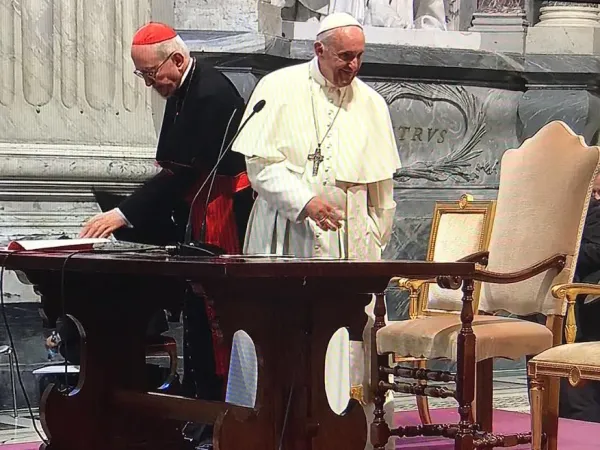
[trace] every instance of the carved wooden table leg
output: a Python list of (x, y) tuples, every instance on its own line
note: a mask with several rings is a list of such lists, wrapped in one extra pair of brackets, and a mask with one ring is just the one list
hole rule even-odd
[[(312, 393), (311, 398), (313, 419), (319, 423), (319, 429), (313, 441), (313, 449), (326, 450), (336, 448), (363, 450), (367, 441), (367, 430), (368, 422), (374, 417), (366, 417), (363, 407), (355, 400), (344, 416), (338, 415), (330, 408), (325, 389), (325, 362), (327, 347), (332, 336), (339, 328), (344, 326), (348, 327), (351, 340), (361, 341), (367, 317), (364, 313), (364, 308), (371, 300), (371, 295), (345, 295), (342, 309), (340, 303), (330, 301), (326, 298), (314, 298), (312, 303), (314, 326), (312, 344)], [(330, 295), (340, 295), (332, 291)]]
[(455, 439), (455, 450), (472, 450), (474, 437), (473, 432), (473, 424), (471, 420), (471, 406), (474, 399), (475, 389), (475, 372), (476, 368), (475, 357), (475, 336), (472, 329), (473, 313), (473, 297), (472, 297), (474, 286), (473, 280), (465, 279), (463, 282), (463, 304), (461, 315), (462, 327), (457, 340), (458, 345), (457, 364), (457, 387), (456, 391), (459, 404), (458, 410), (460, 415), (459, 430)]
[[(78, 387), (67, 395), (50, 388), (44, 393), (41, 406), (41, 419), (44, 430), (50, 438), (50, 443), (45, 450), (122, 450), (140, 447), (149, 450), (183, 450), (189, 448), (180, 433), (181, 422), (140, 415), (118, 407), (113, 403), (114, 393), (118, 390), (146, 392), (145, 331), (153, 310), (148, 306), (174, 292), (160, 288), (160, 283), (154, 284), (143, 278), (107, 277), (98, 283), (99, 275), (94, 276), (95, 284), (88, 276), (69, 273), (66, 277), (66, 292), (65, 311), (79, 321), (86, 335), (82, 353)], [(60, 288), (51, 289), (46, 286), (45, 290), (60, 295)], [(53, 278), (50, 283), (57, 284)]]
[(206, 291), (214, 298), (225, 340), (230, 345), (233, 334), (241, 329), (247, 332), (253, 340), (259, 354), (260, 375), (257, 399), (258, 414), (253, 420), (243, 423), (227, 417), (220, 426), (216, 438), (221, 450), (237, 449), (252, 450), (277, 450), (281, 441), (285, 450), (330, 450), (336, 448), (347, 450), (363, 450), (366, 443), (366, 418), (361, 406), (357, 405), (346, 415), (338, 416), (329, 407), (325, 392), (325, 356), (329, 340), (336, 330), (344, 326), (351, 326), (351, 337), (355, 339), (361, 335), (367, 317), (361, 313), (371, 298), (365, 295), (345, 299), (345, 308), (336, 307), (334, 302), (328, 301), (328, 295), (339, 295), (330, 290), (303, 289), (301, 285), (294, 291), (286, 290), (249, 288), (244, 291), (219, 291), (205, 285)]

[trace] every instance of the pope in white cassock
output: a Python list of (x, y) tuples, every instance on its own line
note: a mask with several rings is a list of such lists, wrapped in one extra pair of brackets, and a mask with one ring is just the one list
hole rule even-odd
[[(362, 27), (352, 16), (344, 13), (328, 15), (321, 23), (314, 47), (316, 56), (309, 62), (281, 69), (266, 75), (257, 85), (249, 101), (246, 117), (259, 100), (267, 101), (264, 109), (249, 121), (232, 149), (246, 155), (247, 171), (252, 187), (258, 194), (250, 218), (244, 244), (244, 253), (374, 260), (380, 259), (383, 249), (390, 239), (396, 205), (393, 199), (393, 175), (401, 166), (387, 103), (376, 91), (356, 77), (361, 65), (365, 43)], [(335, 335), (328, 353), (327, 393), (333, 409), (343, 410), (344, 398), (348, 399), (349, 384), (364, 383), (363, 356), (356, 357), (350, 370), (347, 363), (351, 345), (343, 335)]]

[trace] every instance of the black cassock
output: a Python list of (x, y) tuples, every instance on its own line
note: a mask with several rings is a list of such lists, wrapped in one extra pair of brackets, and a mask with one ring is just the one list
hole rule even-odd
[[(199, 179), (214, 167), (223, 144), (228, 124), (231, 120), (225, 141), (225, 146), (236, 132), (244, 111), (244, 101), (228, 78), (213, 67), (200, 63), (193, 59), (191, 69), (185, 81), (175, 94), (168, 98), (157, 149), (156, 160), (162, 170), (117, 205), (133, 227), (117, 230), (114, 234), (117, 239), (157, 245), (172, 244), (183, 240), (189, 212), (189, 198), (191, 190), (198, 184)], [(223, 395), (222, 378), (216, 375), (211, 327), (208, 321), (204, 298), (196, 295), (186, 288), (183, 311), (184, 333), (184, 362), (183, 395), (210, 400), (220, 400)], [(240, 242), (243, 238), (252, 204), (252, 190), (248, 188), (235, 194), (233, 204)], [(244, 155), (229, 151), (219, 164), (217, 174), (233, 177), (245, 171)], [(149, 339), (169, 330), (164, 312), (159, 312), (148, 326), (147, 335)]]
[[(148, 235), (147, 243), (164, 244), (182, 241), (189, 213), (189, 204), (186, 200), (201, 174), (206, 174), (214, 167), (223, 144), (227, 145), (237, 129), (244, 111), (244, 101), (230, 80), (215, 68), (198, 62), (194, 59), (193, 66), (181, 87), (167, 101), (155, 160), (163, 169), (118, 206), (133, 226), (133, 229)], [(222, 378), (216, 375), (211, 327), (208, 320), (205, 305), (205, 299), (194, 294), (188, 289), (185, 295), (183, 314), (184, 336), (184, 360), (183, 395), (211, 400), (220, 400), (223, 393)], [(249, 188), (235, 194), (234, 206), (239, 238), (243, 239), (252, 203), (252, 192)], [(229, 151), (219, 163), (217, 175), (235, 176), (246, 171), (243, 155)], [(167, 330), (167, 325), (163, 314), (149, 326), (148, 335), (154, 335)]]
[[(163, 169), (118, 205), (134, 229), (120, 229), (118, 238), (160, 245), (170, 244), (182, 241), (189, 212), (189, 204), (186, 199), (199, 177), (212, 169), (216, 163), (224, 140), (228, 123), (232, 117), (225, 142), (225, 146), (235, 134), (244, 111), (244, 102), (231, 81), (215, 68), (192, 60), (193, 67), (181, 87), (167, 101), (157, 148), (156, 161)], [(252, 203), (251, 189), (245, 189), (234, 196), (234, 204), (239, 238), (243, 239)], [(234, 176), (246, 171), (244, 155), (229, 151), (219, 163), (217, 175)], [(128, 238), (127, 233), (136, 234)]]

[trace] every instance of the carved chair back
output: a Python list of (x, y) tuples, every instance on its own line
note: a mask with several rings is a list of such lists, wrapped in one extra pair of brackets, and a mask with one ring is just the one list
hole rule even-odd
[(566, 265), (562, 270), (551, 269), (524, 281), (511, 284), (482, 283), (479, 310), (489, 313), (503, 311), (521, 316), (539, 313), (549, 316), (564, 316), (566, 303), (552, 296), (551, 289), (554, 285), (572, 281), (594, 178), (598, 170), (600, 147), (590, 147), (563, 122), (555, 121), (543, 127), (534, 137), (528, 139), (517, 149), (510, 149), (504, 153), (501, 164), (500, 182), (493, 228), (489, 248), (488, 271), (500, 273), (515, 272), (558, 254), (566, 254)]
[[(488, 250), (495, 212), (495, 201), (474, 201), (471, 195), (464, 195), (456, 202), (436, 202), (433, 217), (426, 261), (449, 262), (456, 261), (471, 254)], [(462, 291), (442, 289), (436, 283), (422, 285), (417, 304), (417, 316), (451, 313), (460, 313), (462, 306)], [(474, 301), (476, 306), (481, 285), (477, 282), (474, 293)]]

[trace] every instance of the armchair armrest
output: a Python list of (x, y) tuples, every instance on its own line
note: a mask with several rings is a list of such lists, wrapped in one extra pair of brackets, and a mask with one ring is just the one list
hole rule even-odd
[[(562, 254), (556, 254), (551, 257), (539, 262), (528, 268), (516, 272), (502, 273), (494, 272), (483, 269), (475, 269), (472, 280), (500, 284), (509, 284), (523, 281), (550, 269), (556, 269), (560, 272), (566, 264), (566, 255)], [(462, 281), (461, 277), (449, 276), (437, 276), (437, 283), (440, 287), (448, 289), (458, 289), (462, 286)]]
[(417, 317), (420, 310), (419, 299), (419, 294), (423, 285), (429, 283), (434, 283), (437, 281), (435, 279), (423, 280), (404, 278), (394, 278), (393, 281), (397, 281), (398, 286), (401, 290), (405, 290), (409, 292), (409, 318), (414, 319)]
[[(425, 279), (395, 278), (391, 280), (398, 283), (398, 287), (402, 290), (405, 290), (409, 292), (409, 318), (412, 319), (416, 318), (421, 310), (418, 299), (419, 294), (423, 285), (436, 283), (437, 279)], [(473, 262), (483, 266), (487, 266), (489, 253), (488, 251), (480, 251), (466, 256), (456, 261), (459, 262)]]
[(575, 340), (577, 330), (574, 307), (578, 295), (600, 295), (600, 285), (583, 283), (566, 283), (557, 285), (552, 288), (552, 295), (556, 298), (567, 302), (567, 310), (565, 326), (565, 336), (567, 343), (573, 343)]
[(566, 255), (562, 254), (556, 254), (525, 269), (516, 272), (504, 273), (493, 272), (483, 269), (476, 269), (474, 279), (475, 280), (492, 283), (503, 284), (509, 284), (523, 281), (550, 269), (556, 269), (560, 272), (566, 264)]
[(473, 262), (480, 265), (485, 266), (483, 267), (487, 266), (488, 262), (489, 255), (489, 251), (480, 251), (478, 252), (477, 252), (462, 258), (457, 261), (458, 262)]

